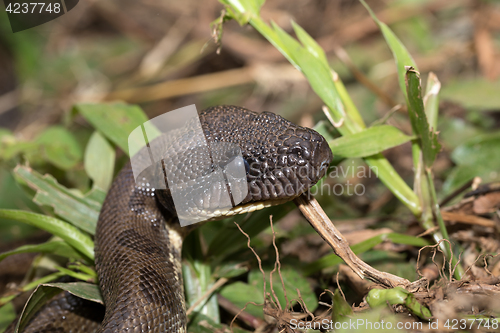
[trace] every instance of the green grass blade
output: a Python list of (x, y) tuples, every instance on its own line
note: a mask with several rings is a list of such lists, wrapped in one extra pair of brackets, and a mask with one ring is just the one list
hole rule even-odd
[(317, 59), (327, 68), (329, 67), (325, 52), (313, 38), (301, 27), (292, 20), (292, 26), (299, 40), (302, 44), (309, 52), (313, 56)]
[(371, 9), (364, 0), (360, 0), (360, 1), (368, 11), (376, 23), (379, 27), (387, 43), (393, 54), (396, 63), (399, 83), (402, 92), (406, 96), (405, 81), (405, 77), (406, 71), (405, 66), (411, 66), (417, 69), (417, 65), (408, 51), (404, 45), (392, 31), (387, 25), (379, 20)]
[(329, 69), (332, 74), (332, 78), (338, 95), (342, 101), (347, 115), (362, 129), (366, 127), (362, 118), (358, 110), (353, 102), (338, 74), (330, 68), (325, 52), (313, 38), (301, 27), (292, 20), (292, 25), (296, 34), (300, 41), (309, 52), (313, 56), (324, 65), (325, 68)]
[(64, 275), (69, 276), (75, 279), (80, 280), (87, 282), (95, 282), (94, 276), (83, 273), (76, 272), (72, 270), (63, 267), (57, 266), (55, 268)]
[(5, 209), (0, 209), (0, 217), (13, 220), (31, 225), (46, 231), (61, 238), (74, 248), (79, 251), (89, 259), (93, 261), (94, 259), (94, 243), (90, 237), (75, 227), (68, 223), (58, 219), (48, 216), (25, 211)]
[(431, 130), (437, 131), (437, 126), (439, 107), (439, 93), (441, 88), (441, 84), (436, 75), (433, 72), (429, 73), (426, 88), (426, 92), (424, 98), (424, 102), (425, 112), (427, 116)]
[(341, 122), (342, 125), (337, 128), (344, 135), (358, 132), (362, 129), (358, 124), (354, 122), (346, 112), (343, 102), (334, 83), (332, 74), (330, 68), (321, 59), (321, 57), (317, 58), (315, 56), (278, 26), (273, 23), (273, 28), (301, 70), (308, 80), (311, 87), (315, 92), (323, 101), (333, 113), (333, 119), (337, 122)]
[(409, 186), (404, 181), (385, 157), (381, 153), (366, 157), (365, 156), (364, 160), (376, 174), (377, 176), (385, 185), (415, 216), (420, 216), (422, 208), (419, 200), (417, 196)]
[(345, 158), (364, 157), (376, 154), (388, 149), (403, 144), (415, 138), (406, 135), (394, 126), (386, 125), (382, 125), (369, 128), (354, 134), (341, 137), (328, 142), (333, 154)]
[(16, 317), (16, 312), (12, 302), (9, 302), (0, 308), (0, 333), (3, 333), (5, 330)]
[(0, 261), (11, 255), (22, 253), (39, 253), (52, 254), (60, 256), (71, 259), (82, 259), (83, 257), (80, 253), (76, 251), (64, 241), (49, 241), (41, 244), (27, 245), (21, 246), (13, 250), (6, 252), (0, 253)]
[(424, 164), (427, 169), (431, 168), (436, 157), (441, 148), (441, 146), (437, 139), (437, 133), (429, 128), (429, 123), (424, 108), (424, 104), (421, 95), (420, 75), (417, 71), (410, 67), (407, 71), (405, 76), (406, 80), (408, 105), (409, 109), (408, 110), (414, 133), (420, 137), (421, 141), (421, 148), (423, 155)]

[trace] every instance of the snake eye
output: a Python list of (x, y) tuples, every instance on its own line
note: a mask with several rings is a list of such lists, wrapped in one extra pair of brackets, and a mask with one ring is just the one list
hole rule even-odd
[(225, 169), (229, 166), (235, 170), (244, 166), (246, 174), (248, 174), (250, 170), (250, 166), (248, 162), (243, 158), (240, 156), (234, 156), (228, 160), (224, 162), (219, 164), (220, 167)]

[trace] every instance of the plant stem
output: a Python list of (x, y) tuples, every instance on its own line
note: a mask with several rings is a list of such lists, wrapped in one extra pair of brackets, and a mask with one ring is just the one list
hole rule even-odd
[[(433, 215), (436, 220), (443, 238), (449, 241), (449, 236), (443, 219), (441, 213), (437, 198), (435, 189), (431, 170), (426, 170), (426, 176), (428, 183), (428, 188), (431, 195), (431, 204)], [(457, 280), (461, 279), (465, 273), (463, 268), (456, 257), (453, 252), (449, 253), (448, 247), (445, 245), (443, 246), (447, 249), (444, 253), (451, 257), (451, 261), (452, 267), (456, 267), (454, 275)], [(441, 245), (445, 243), (442, 242)]]

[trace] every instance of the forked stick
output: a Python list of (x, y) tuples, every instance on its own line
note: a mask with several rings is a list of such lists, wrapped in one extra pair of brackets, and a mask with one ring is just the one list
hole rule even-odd
[(384, 286), (391, 288), (398, 286), (406, 287), (410, 285), (410, 281), (406, 279), (384, 272), (380, 272), (359, 259), (350, 248), (348, 243), (344, 236), (340, 233), (328, 217), (322, 208), (313, 196), (310, 193), (306, 192), (294, 199), (294, 202), (309, 222), (318, 233), (332, 248), (336, 255), (340, 257), (360, 278), (366, 278)]

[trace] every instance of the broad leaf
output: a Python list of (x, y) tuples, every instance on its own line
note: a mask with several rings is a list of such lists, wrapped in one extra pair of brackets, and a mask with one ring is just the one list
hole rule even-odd
[(59, 126), (52, 126), (43, 132), (36, 138), (35, 142), (41, 144), (44, 156), (52, 164), (62, 169), (67, 170), (76, 166), (82, 157), (82, 152), (79, 144), (73, 134), (64, 128)]
[(500, 177), (499, 173), (494, 171), (500, 170), (500, 155), (497, 153), (500, 146), (500, 134), (497, 133), (476, 136), (455, 148), (451, 155), (452, 159), (457, 165), (446, 180), (443, 186), (444, 192), (449, 193), (456, 189), (471, 179), (477, 176), (482, 178), (483, 182), (499, 181)]
[(109, 143), (97, 130), (91, 137), (87, 145), (84, 158), (84, 164), (85, 170), (96, 186), (104, 190), (107, 190), (111, 184), (113, 177), (115, 158), (115, 151)]
[(99, 289), (97, 285), (80, 282), (76, 282), (74, 283), (48, 283), (39, 285), (29, 298), (24, 308), (18, 323), (17, 324), (15, 332), (21, 332), (36, 312), (51, 299), (62, 291), (67, 291), (76, 296), (98, 303), (103, 304), (102, 297), (100, 294)]
[[(310, 312), (314, 312), (318, 305), (318, 300), (310, 284), (305, 277), (303, 277), (294, 267), (282, 267), (281, 272), (288, 300), (291, 304), (295, 304), (295, 302), (299, 297), (296, 290), (299, 289), (302, 299)], [(273, 282), (273, 288), (274, 292), (280, 301), (282, 307), (285, 308), (286, 304), (285, 295), (279, 274), (277, 271), (272, 274)], [(258, 270), (252, 270), (249, 275), (249, 285), (255, 285), (259, 290), (263, 290), (263, 284), (262, 273)], [(264, 269), (266, 272), (266, 281), (267, 279), (266, 287), (269, 293), (271, 285), (269, 279), (269, 274), (272, 270), (272, 268)], [(249, 296), (253, 297), (254, 295)]]
[(128, 154), (128, 138), (131, 132), (137, 127), (148, 121), (148, 117), (144, 113), (141, 108), (136, 105), (130, 105), (119, 103), (115, 103), (105, 104), (101, 103), (99, 104), (78, 104), (73, 108), (77, 111), (91, 124), (105, 136)]
[(454, 102), (468, 109), (491, 110), (500, 110), (500, 94), (498, 93), (500, 90), (500, 80), (493, 81), (481, 76), (472, 76), (468, 79), (462, 77), (453, 81), (449, 82), (443, 87), (441, 96), (446, 99)]
[(222, 288), (220, 292), (221, 296), (225, 297), (234, 304), (240, 309), (243, 309), (247, 304), (246, 311), (254, 316), (259, 318), (263, 318), (263, 306), (258, 306), (251, 304), (246, 303), (253, 302), (259, 304), (263, 304), (263, 289), (256, 286), (239, 281), (233, 283)]
[(75, 226), (91, 234), (95, 234), (95, 229), (102, 203), (106, 194), (101, 189), (94, 189), (85, 195), (83, 195), (78, 191), (69, 189), (57, 183), (54, 177), (47, 175), (43, 176), (30, 168), (22, 166), (15, 167), (14, 173), (21, 178), (32, 188), (37, 191), (33, 201), (39, 205), (45, 205), (53, 207), (55, 214), (71, 223)]
[(69, 283), (53, 283), (43, 284), (44, 287), (58, 288), (68, 292), (80, 298), (100, 304), (104, 304), (104, 302), (101, 294), (98, 285), (89, 283), (81, 282), (73, 282)]

